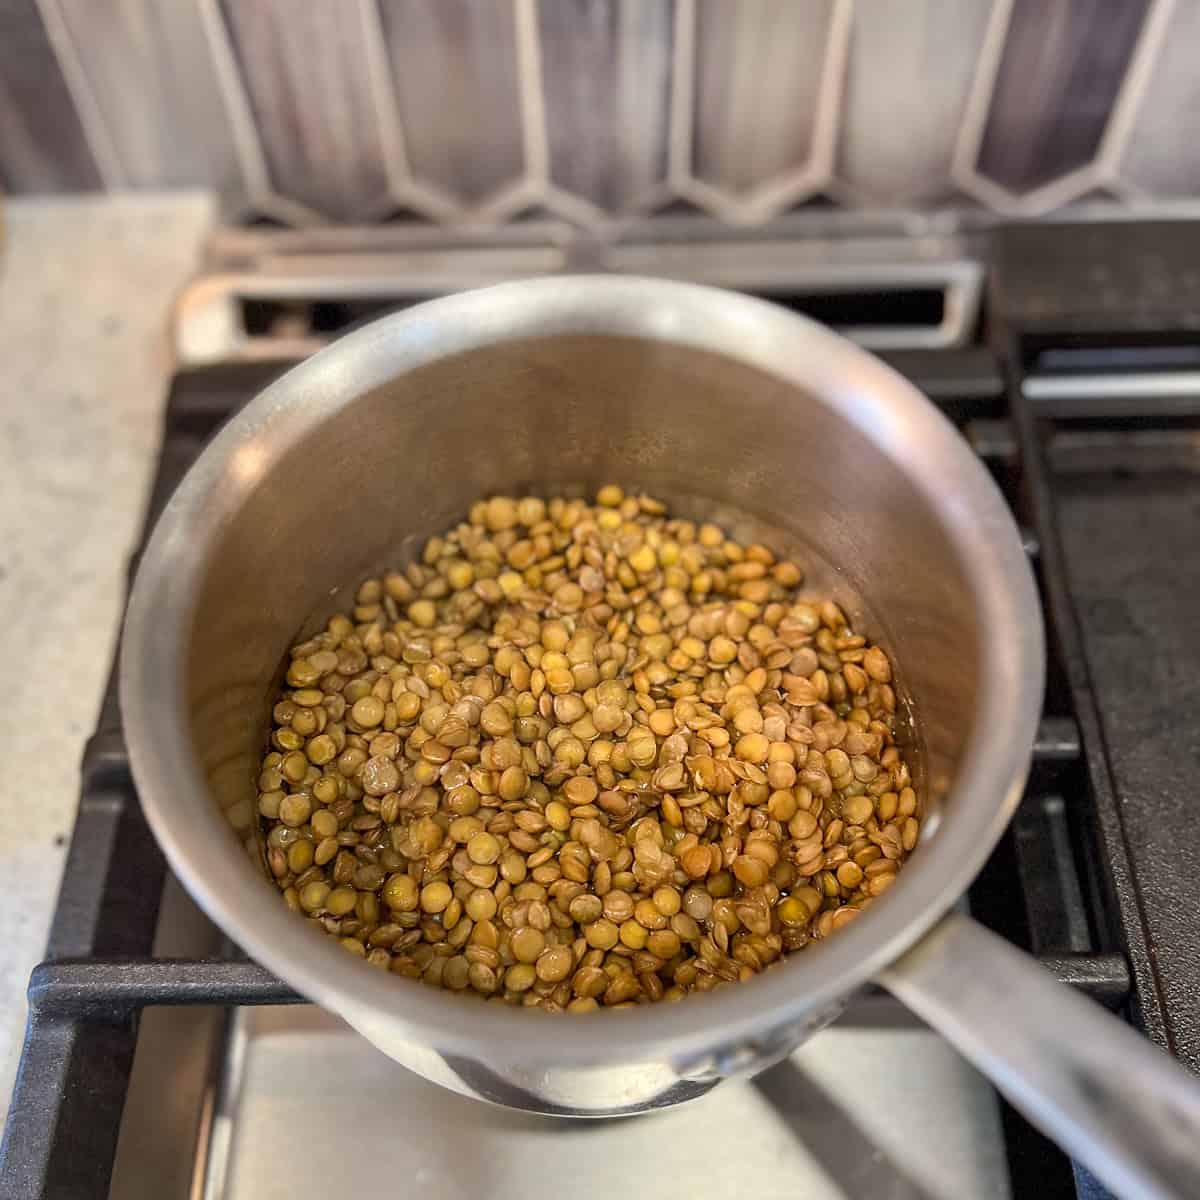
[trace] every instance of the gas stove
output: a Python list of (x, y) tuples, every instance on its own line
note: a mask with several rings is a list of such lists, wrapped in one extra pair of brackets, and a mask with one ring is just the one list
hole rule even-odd
[[(440, 292), (511, 276), (582, 267), (684, 276), (762, 294), (828, 321), (882, 354), (941, 406), (987, 464), (1014, 509), (1039, 581), (1049, 636), (1048, 687), (1030, 781), (1018, 815), (965, 901), (976, 917), (1037, 957), (1047, 971), (1120, 1014), (1196, 1071), (1200, 1063), (1200, 836), (1189, 811), (1200, 744), (1195, 702), (1200, 649), (1200, 231), (1188, 224), (1019, 225), (961, 238), (910, 239), (880, 262), (880, 242), (842, 244), (835, 255), (786, 235), (562, 246), (522, 229), (509, 245), (448, 249), (429, 236), (326, 234), (318, 245), (289, 234), (230, 233), (215, 241), (215, 266), (181, 298), (174, 321), (179, 369), (172, 383), (148, 525), (214, 430), (269, 380), (349, 325)], [(112, 684), (82, 765), (80, 809), (46, 959), (30, 980), (30, 1023), (0, 1160), (0, 1194), (7, 1200), (138, 1198), (206, 1200), (419, 1191), (425, 1198), (562, 1195), (566, 1171), (573, 1195), (678, 1191), (694, 1196), (1075, 1197), (1105, 1194), (937, 1037), (880, 990), (864, 990), (837, 1024), (765, 1074), (651, 1118), (571, 1123), (490, 1108), (421, 1082), (240, 954), (203, 918), (170, 875), (139, 811)]]

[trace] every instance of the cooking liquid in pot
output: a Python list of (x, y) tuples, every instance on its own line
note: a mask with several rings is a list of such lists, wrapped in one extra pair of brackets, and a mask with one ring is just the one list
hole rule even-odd
[(467, 521), (429, 542), (409, 567), (361, 583), (354, 608), (293, 648), (258, 783), (266, 866), (288, 904), (352, 953), (399, 975), (520, 1005), (567, 1012), (664, 1000), (742, 980), (853, 920), (891, 885), (920, 834), (911, 764), (898, 740), (900, 718), (888, 655), (853, 630), (839, 606), (806, 590), (803, 568), (761, 544), (733, 542), (718, 525), (671, 518), (661, 502), (608, 485), (593, 500), (493, 497), (473, 504)]

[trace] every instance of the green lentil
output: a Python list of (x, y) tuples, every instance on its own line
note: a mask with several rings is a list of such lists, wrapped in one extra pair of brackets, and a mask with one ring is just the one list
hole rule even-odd
[(884, 893), (920, 839), (920, 805), (897, 733), (893, 667), (885, 651), (856, 633), (837, 604), (799, 594), (804, 570), (759, 544), (741, 545), (715, 524), (672, 518), (659, 502), (610, 483), (586, 500), (495, 496), (472, 505), (467, 521), (430, 542), (408, 568), (362, 582), (353, 607), (293, 650), (257, 780), (266, 863), (286, 902), (368, 962), (430, 984), (561, 1012), (676, 999), (751, 975), (843, 927)]

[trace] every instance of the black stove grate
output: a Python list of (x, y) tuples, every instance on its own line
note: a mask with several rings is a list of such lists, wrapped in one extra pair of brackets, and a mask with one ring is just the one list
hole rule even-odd
[[(1172, 609), (1170, 581), (1200, 595), (1200, 546), (1180, 532), (1169, 546), (1179, 575), (1166, 576), (1166, 561), (1148, 538), (1119, 563), (1104, 528), (1143, 532), (1147, 499), (1158, 521), (1199, 516), (1197, 474), (1156, 473), (1146, 444), (1114, 443), (1111, 427), (1100, 430), (1107, 454), (1080, 454), (1077, 435), (1026, 402), (1019, 369), (1008, 384), (987, 350), (897, 352), (888, 357), (960, 427), (992, 470), (1021, 523), (1041, 587), (1051, 648), (1047, 697), (1029, 786), (1017, 817), (969, 894), (972, 910), (982, 921), (1033, 953), (1056, 977), (1130, 1017), (1191, 1065), (1197, 1065), (1196, 953), (1182, 973), (1163, 978), (1155, 964), (1146, 927), (1173, 935), (1172, 950), (1196, 950), (1195, 907), (1181, 915), (1157, 893), (1145, 892), (1146, 864), (1129, 852), (1128, 834), (1145, 835), (1158, 812), (1131, 811), (1130, 797), (1145, 784), (1145, 753), (1162, 755), (1169, 769), (1153, 784), (1162, 809), (1172, 788), (1188, 781), (1174, 772), (1180, 752), (1160, 739), (1182, 736), (1174, 725), (1148, 747), (1140, 740), (1154, 735), (1152, 718), (1177, 713), (1186, 681), (1162, 680), (1145, 661), (1138, 686), (1161, 689), (1155, 706), (1122, 685), (1122, 636), (1131, 617), (1104, 608), (1122, 602), (1133, 572), (1156, 580), (1155, 602), (1169, 617), (1186, 618), (1185, 608)], [(142, 816), (124, 745), (115, 689), (110, 682), (95, 735), (84, 752), (80, 808), (46, 957), (29, 984), (29, 1027), (0, 1159), (0, 1194), (8, 1200), (101, 1200), (107, 1193), (142, 1008), (158, 1005), (287, 1004), (301, 999), (258, 965), (237, 959), (163, 960), (150, 956), (167, 870)], [(182, 373), (173, 381), (147, 528), (211, 433), (285, 366), (278, 363), (215, 366)], [(1097, 1195), (1060, 1152), (1005, 1105), (1004, 1124), (1015, 1196)], [(1030, 363), (1022, 316), (1031, 301), (1018, 289), (993, 301), (1007, 318), (1009, 362)], [(1191, 868), (1190, 887), (1200, 888), (1194, 839), (1180, 838), (1171, 853)], [(1115, 479), (1134, 496), (1128, 511), (1103, 483)], [(1145, 467), (1130, 476), (1121, 449)], [(1200, 651), (1195, 629), (1183, 650)]]

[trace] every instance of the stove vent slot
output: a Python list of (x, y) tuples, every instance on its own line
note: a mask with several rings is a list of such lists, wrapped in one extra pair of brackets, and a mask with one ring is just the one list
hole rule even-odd
[[(306, 355), (359, 324), (439, 295), (492, 282), (568, 269), (563, 257), (518, 250), (484, 259), (469, 252), (396, 256), (333, 255), (277, 256), (261, 268), (206, 275), (185, 290), (176, 305), (174, 328), (176, 354), (182, 367), (227, 361), (295, 359)], [(979, 263), (963, 259), (927, 261), (822, 261), (794, 243), (714, 246), (611, 246), (603, 262), (585, 262), (587, 269), (662, 276), (723, 287), (760, 297), (823, 322), (872, 350), (940, 350), (965, 346), (974, 340), (979, 322), (983, 275)]]

